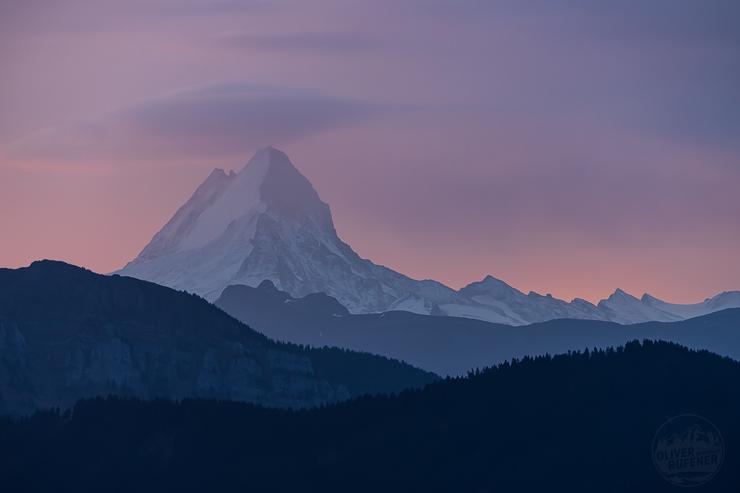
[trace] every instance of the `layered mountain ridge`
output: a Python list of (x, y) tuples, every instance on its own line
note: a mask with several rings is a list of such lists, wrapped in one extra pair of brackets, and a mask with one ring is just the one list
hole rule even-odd
[(693, 305), (670, 304), (646, 294), (640, 300), (620, 290), (595, 305), (583, 299), (566, 301), (533, 292), (526, 294), (490, 276), (456, 291), (434, 280), (416, 280), (362, 258), (337, 235), (328, 205), (322, 201), (310, 182), (297, 170), (285, 153), (271, 147), (262, 149), (237, 173), (215, 169), (136, 258), (117, 273), (154, 282), (200, 295), (210, 301), (215, 301), (227, 286), (235, 284), (255, 286), (268, 279), (278, 288), (296, 297), (322, 292), (336, 299), (352, 313), (373, 313), (398, 310), (424, 314), (456, 316), (512, 325), (522, 325), (560, 318), (590, 319), (628, 323), (681, 320), (728, 308), (740, 307), (740, 291), (727, 292)]
[(458, 317), (431, 316), (399, 311), (384, 312), (379, 314), (352, 314), (336, 300), (325, 294), (313, 294), (298, 299), (278, 289), (269, 281), (265, 281), (256, 288), (240, 285), (230, 285), (214, 303), (227, 313), (273, 339), (319, 347), (330, 345), (350, 350), (366, 352), (400, 360), (443, 376), (461, 376), (472, 370), (527, 356), (562, 353), (589, 348), (603, 348), (624, 344), (631, 340), (651, 339), (675, 342), (693, 349), (702, 349), (740, 360), (740, 309), (729, 309), (677, 322), (650, 322), (622, 325), (607, 321), (559, 319), (517, 327)]
[(316, 349), (275, 342), (246, 326), (199, 297), (133, 278), (100, 275), (60, 261), (36, 261), (28, 267), (16, 269), (0, 269), (0, 414), (26, 414), (40, 408), (67, 408), (80, 399), (111, 394), (149, 399), (158, 398), (177, 399), (196, 397), (242, 401), (277, 407), (311, 407), (369, 393), (387, 393), (424, 385), (437, 378), (433, 375), (400, 362), (368, 354), (326, 348)]

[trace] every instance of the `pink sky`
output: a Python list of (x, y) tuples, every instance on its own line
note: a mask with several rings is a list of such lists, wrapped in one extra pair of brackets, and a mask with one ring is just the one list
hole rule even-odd
[(546, 2), (422, 0), (334, 1), (89, 0), (0, 2), (0, 266), (18, 267), (39, 258), (61, 259), (107, 273), (130, 261), (214, 167), (240, 169), (256, 149), (271, 144), (284, 149), (332, 208), (339, 235), (362, 255), (417, 278), (434, 278), (457, 288), (490, 274), (522, 290), (598, 300), (620, 287), (639, 296), (644, 292), (676, 302), (696, 302), (723, 290), (740, 289), (740, 34), (740, 6), (717, 0), (715, 8), (665, 0), (627, 1), (617, 11), (598, 2)]

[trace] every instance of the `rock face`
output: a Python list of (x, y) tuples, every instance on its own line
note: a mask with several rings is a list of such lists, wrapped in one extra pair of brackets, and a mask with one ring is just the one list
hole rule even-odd
[[(343, 354), (343, 375), (338, 372), (324, 371), (318, 376), (315, 364), (326, 366), (323, 350), (309, 350), (274, 342), (247, 327), (199, 297), (135, 279), (116, 276), (103, 276), (60, 262), (40, 261), (20, 270), (0, 269), (0, 414), (23, 414), (38, 408), (68, 407), (81, 398), (112, 394), (151, 398), (204, 397), (245, 401), (280, 407), (306, 407), (332, 402), (360, 393), (346, 376), (354, 370), (354, 353)], [(383, 368), (389, 371), (389, 385), (378, 390), (399, 391), (410, 380), (417, 385), (431, 380), (430, 375), (399, 363), (363, 354), (360, 359), (374, 371)]]
[(280, 407), (301, 407), (318, 405), (350, 397), (346, 388), (332, 388), (327, 382), (317, 381), (308, 358), (273, 350), (246, 346), (237, 340), (215, 342), (204, 348), (195, 340), (187, 338), (177, 342), (143, 330), (133, 334), (115, 323), (101, 323), (89, 318), (82, 326), (61, 323), (54, 328), (61, 330), (51, 338), (40, 335), (37, 327), (9, 322), (0, 322), (0, 335), (3, 339), (3, 352), (10, 348), (10, 357), (3, 357), (0, 387), (0, 414), (30, 413), (35, 409), (56, 407), (67, 408), (80, 398), (112, 394), (134, 396), (147, 399), (156, 398), (181, 399), (187, 397), (209, 397), (219, 399), (245, 401)]
[(125, 266), (119, 273), (198, 294), (211, 301), (216, 300), (227, 285), (239, 284), (255, 287), (267, 278), (279, 289), (298, 297), (321, 292), (333, 297), (353, 313), (371, 313), (400, 310), (423, 314), (456, 316), (512, 325), (521, 325), (560, 318), (607, 320), (622, 323), (633, 323), (653, 320), (673, 321), (716, 311), (716, 305), (723, 308), (740, 307), (740, 293), (728, 293), (721, 303), (708, 300), (698, 305), (672, 305), (653, 298), (625, 300), (620, 291), (597, 306), (580, 298), (569, 302), (531, 292), (526, 294), (491, 276), (457, 291), (433, 280), (416, 280), (360, 257), (337, 235), (328, 205), (323, 202), (307, 179), (294, 167), (287, 155), (273, 148), (259, 150), (240, 172), (228, 174), (217, 168), (134, 260)]

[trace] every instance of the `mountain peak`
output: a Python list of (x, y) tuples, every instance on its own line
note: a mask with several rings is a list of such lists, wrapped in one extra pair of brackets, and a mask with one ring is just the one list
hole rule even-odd
[(84, 272), (91, 272), (86, 269), (60, 260), (48, 259), (40, 259), (34, 261), (27, 267), (28, 271), (49, 273), (58, 272), (56, 273), (73, 272), (77, 273)]
[(229, 170), (228, 174), (223, 168), (214, 168), (204, 182), (205, 183), (209, 181), (216, 180), (220, 180), (233, 178), (236, 174), (233, 170)]
[(290, 167), (297, 173), (299, 172), (292, 163), (286, 153), (278, 149), (271, 146), (267, 146), (260, 149), (251, 157), (245, 166), (241, 169), (240, 174), (250, 168), (259, 167), (264, 169), (268, 169), (274, 166)]
[[(316, 272), (330, 270), (322, 262), (340, 262), (359, 261), (354, 253), (337, 237), (328, 205), (322, 201), (310, 182), (293, 164), (287, 154), (271, 146), (258, 150), (238, 173), (228, 174), (221, 168), (213, 170), (192, 196), (134, 260), (119, 272), (181, 289), (187, 289), (205, 296), (216, 297), (228, 284), (246, 284), (255, 286), (265, 279), (270, 279), (281, 290), (292, 285), (296, 294), (308, 294), (305, 279), (311, 279)], [(323, 284), (310, 289), (327, 291)], [(312, 265), (314, 261), (322, 264), (320, 268)], [(347, 271), (357, 272), (357, 266)]]
[(237, 248), (248, 250), (250, 237), (254, 235), (254, 223), (261, 215), (267, 215), (277, 222), (309, 220), (325, 231), (333, 231), (333, 222), (327, 205), (323, 203), (309, 181), (298, 171), (285, 153), (273, 147), (266, 147), (259, 150), (238, 173), (227, 173), (221, 168), (215, 168), (197, 189), (189, 201), (181, 207), (167, 225), (156, 235), (138, 257), (143, 261), (178, 252), (196, 250), (228, 236), (237, 243)]
[(489, 274), (485, 276), (483, 280), (480, 281), (480, 283), (492, 286), (510, 287), (507, 283), (497, 278), (496, 278)]
[(639, 299), (643, 302), (648, 303), (664, 303), (659, 299), (647, 293), (644, 293), (642, 297)]
[(330, 227), (333, 231), (333, 224), (328, 205), (322, 202), (318, 194), (312, 185), (304, 175), (300, 173), (285, 153), (272, 147), (267, 147), (259, 150), (246, 166), (245, 170), (252, 165), (263, 169), (262, 181), (259, 187), (259, 191), (262, 201), (266, 204), (267, 208), (283, 217), (309, 217), (323, 227)]
[(505, 282), (490, 275), (488, 275), (481, 280), (471, 283), (460, 290), (459, 293), (465, 296), (474, 296), (481, 295), (492, 296), (495, 298), (507, 298), (518, 295), (523, 295), (523, 293), (509, 285)]
[(630, 294), (620, 288), (617, 288), (612, 295), (609, 296), (609, 299), (624, 299), (637, 300), (637, 298)]

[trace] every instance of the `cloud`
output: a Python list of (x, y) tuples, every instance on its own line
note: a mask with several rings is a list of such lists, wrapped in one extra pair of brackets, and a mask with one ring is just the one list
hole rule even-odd
[(253, 13), (272, 9), (275, 4), (270, 0), (128, 0), (124, 2), (117, 0), (67, 0), (63, 2), (44, 0), (24, 2), (13, 0), (0, 0), (0, 28), (4, 31), (40, 33), (51, 30), (72, 32), (108, 30), (112, 28), (137, 24), (150, 24), (191, 17), (200, 17), (218, 14), (230, 14), (242, 12)]
[(296, 89), (239, 83), (229, 83), (183, 90), (145, 103), (135, 105), (97, 119), (70, 127), (46, 129), (13, 143), (7, 156), (9, 161), (90, 161), (96, 159), (152, 159), (174, 157), (188, 158), (228, 156), (243, 153), (268, 144), (281, 145), (320, 132), (353, 125), (396, 112), (398, 108), (337, 97)]
[(252, 34), (240, 32), (232, 32), (224, 34), (221, 39), (232, 47), (288, 53), (331, 53), (350, 54), (373, 51), (380, 47), (377, 39), (365, 34), (349, 32), (314, 32), (279, 34)]
[(733, 45), (740, 48), (740, 32), (737, 28), (740, 17), (740, 3), (734, 0), (709, 0), (701, 2), (690, 0), (627, 0), (619, 3), (609, 4), (603, 2), (579, 0), (562, 2), (574, 13), (588, 15), (593, 22), (594, 34), (602, 33), (641, 40), (650, 39), (682, 43), (713, 42)]
[(615, 35), (633, 38), (665, 38), (677, 41), (694, 42), (704, 40), (712, 40), (740, 45), (740, 31), (736, 28), (740, 20), (740, 3), (735, 0), (623, 0), (619, 2), (606, 2), (602, 0), (531, 0), (524, 2), (520, 0), (408, 0), (403, 3), (403, 12), (408, 15), (427, 17), (441, 17), (465, 22), (473, 20), (488, 22), (492, 19), (513, 16), (539, 23), (549, 23), (558, 19), (562, 22), (575, 21), (568, 34), (588, 33), (596, 35)]

